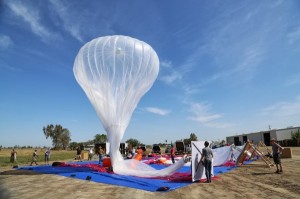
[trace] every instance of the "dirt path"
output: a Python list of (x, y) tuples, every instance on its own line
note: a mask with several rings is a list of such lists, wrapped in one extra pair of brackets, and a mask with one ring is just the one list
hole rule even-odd
[(211, 184), (199, 183), (195, 183), (190, 185), (167, 193), (142, 191), (137, 189), (116, 186), (82, 180), (67, 178), (60, 176), (45, 174), (39, 174), (28, 171), (21, 171), (2, 169), (0, 171), (0, 199), (11, 199), (43, 198), (47, 199), (60, 198), (72, 199), (77, 198), (127, 198), (150, 199), (163, 198), (181, 199), (188, 198), (266, 198), (300, 198), (300, 147), (292, 148), (293, 152), (293, 159), (282, 159), (284, 172), (283, 174), (274, 174), (275, 168), (265, 168), (263, 161), (256, 161), (251, 165), (243, 166), (228, 173), (220, 175), (220, 179), (216, 180)]

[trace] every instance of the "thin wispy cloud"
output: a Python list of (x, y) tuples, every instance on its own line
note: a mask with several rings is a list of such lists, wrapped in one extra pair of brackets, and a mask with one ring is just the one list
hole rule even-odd
[(300, 74), (295, 74), (295, 75), (288, 77), (288, 78), (285, 83), (284, 85), (287, 86), (291, 86), (295, 85), (300, 84)]
[(263, 109), (261, 112), (261, 115), (265, 116), (274, 117), (283, 117), (296, 116), (300, 116), (300, 100), (298, 95), (294, 101), (286, 102), (279, 102)]
[(161, 67), (161, 74), (158, 79), (163, 82), (167, 84), (171, 84), (182, 79), (182, 74), (174, 69), (171, 62), (169, 61), (163, 61), (160, 63)]
[(192, 115), (191, 117), (190, 115), (187, 119), (198, 123), (207, 127), (216, 128), (228, 128), (233, 126), (233, 124), (220, 122), (218, 120), (222, 118), (223, 118), (223, 114), (215, 113), (214, 114), (211, 110), (211, 104), (203, 102), (199, 102), (201, 103), (190, 103), (190, 107), (189, 111)]
[(297, 28), (293, 31), (288, 33), (287, 36), (287, 38), (290, 44), (295, 44), (296, 42), (300, 42), (300, 27)]
[[(190, 45), (191, 48), (195, 46), (194, 43), (200, 43), (201, 45), (193, 49), (182, 65), (182, 68), (186, 68), (189, 72), (183, 75), (183, 79), (187, 78), (192, 72), (201, 68), (205, 73), (199, 73), (199, 87), (208, 85), (218, 81), (244, 82), (254, 79), (261, 71), (263, 62), (269, 58), (269, 51), (273, 45), (285, 38), (285, 32), (287, 28), (288, 21), (290, 20), (290, 15), (286, 13), (280, 17), (275, 13), (281, 13), (281, 9), (264, 2), (249, 5), (247, 2), (241, 2), (233, 8), (224, 7), (224, 12), (213, 16), (215, 18), (205, 28), (205, 34), (201, 37), (195, 38)], [(289, 37), (298, 38), (298, 29)], [(207, 63), (207, 59), (211, 63), (207, 66), (202, 63)], [(280, 5), (277, 1), (273, 5)], [(270, 11), (266, 15), (266, 10)]]
[(33, 33), (40, 37), (42, 41), (47, 42), (58, 37), (58, 35), (49, 30), (46, 26), (44, 26), (40, 20), (40, 14), (39, 10), (34, 7), (28, 7), (28, 5), (23, 3), (22, 1), (5, 1), (6, 4), (11, 10), (15, 15), (23, 19), (25, 23), (29, 25)]
[(188, 119), (194, 121), (202, 123), (205, 123), (210, 122), (214, 120), (218, 119), (222, 117), (222, 114), (217, 114), (211, 113), (210, 108), (211, 110), (211, 105), (207, 103), (191, 103), (190, 105), (190, 109), (189, 109), (193, 116), (188, 117)]
[(185, 85), (183, 86), (182, 87), (182, 88), (184, 92), (184, 96), (188, 97), (195, 94), (199, 93), (201, 90), (199, 86), (200, 85)]
[(1, 60), (0, 61), (0, 71), (2, 69), (11, 71), (16, 72), (18, 72), (23, 71), (21, 70), (23, 69), (12, 66)]
[(14, 43), (10, 37), (6, 35), (0, 35), (0, 49), (4, 49), (6, 50), (14, 46)]
[[(263, 59), (264, 54), (265, 56), (265, 51), (263, 47), (256, 45), (250, 45), (252, 46), (248, 46), (244, 51), (243, 55), (241, 59), (234, 69), (233, 68), (233, 73), (244, 74), (248, 74), (245, 76), (248, 77), (249, 81), (252, 78), (255, 73), (255, 71), (256, 67), (260, 64)], [(245, 77), (244, 75), (242, 76)]]
[(168, 115), (170, 112), (171, 111), (163, 109), (152, 107), (146, 107), (145, 110), (151, 113), (159, 115), (164, 116)]
[(224, 129), (230, 128), (234, 127), (234, 125), (230, 123), (213, 122), (209, 122), (208, 124), (207, 122), (205, 126), (213, 128)]
[[(69, 32), (74, 38), (81, 42), (83, 42), (82, 29), (83, 31), (79, 18), (78, 20), (78, 15), (76, 16), (72, 16), (73, 11), (63, 3), (63, 1), (52, 0), (50, 1), (53, 7), (53, 9), (59, 17), (62, 22), (63, 26), (65, 31)], [(81, 15), (82, 17), (82, 12)], [(76, 24), (75, 22), (76, 20)]]
[(235, 124), (218, 121), (223, 118), (223, 114), (215, 113), (211, 110), (211, 104), (202, 102), (200, 103), (191, 103), (190, 106), (189, 112), (193, 113), (192, 114), (192, 116), (190, 116), (186, 119), (199, 123), (201, 125), (212, 128), (225, 129), (231, 128), (235, 126)]

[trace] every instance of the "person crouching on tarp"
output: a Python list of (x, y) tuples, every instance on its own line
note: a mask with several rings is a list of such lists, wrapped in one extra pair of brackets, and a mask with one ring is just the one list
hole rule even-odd
[(207, 146), (209, 146), (209, 142), (207, 141), (205, 141), (204, 146), (205, 144), (205, 148), (202, 149), (202, 155), (200, 161), (202, 161), (204, 165), (205, 169), (205, 174), (207, 179), (206, 183), (211, 183), (211, 178), (212, 162), (213, 154), (212, 149)]

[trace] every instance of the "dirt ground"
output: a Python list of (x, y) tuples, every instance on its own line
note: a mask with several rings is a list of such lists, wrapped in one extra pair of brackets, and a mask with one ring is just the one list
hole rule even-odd
[(284, 173), (280, 174), (274, 174), (275, 167), (269, 168), (265, 167), (265, 163), (260, 160), (256, 161), (250, 165), (245, 165), (221, 175), (218, 180), (214, 180), (211, 184), (201, 183), (195, 183), (173, 191), (167, 192), (151, 192), (111, 185), (82, 180), (47, 174), (40, 174), (29, 171), (19, 171), (0, 168), (0, 199), (39, 198), (51, 199), (55, 198), (59, 199), (90, 198), (125, 198), (129, 199), (136, 198), (140, 199), (168, 198), (176, 199), (193, 198), (272, 198), (300, 198), (300, 147), (292, 147), (293, 158), (287, 159), (282, 159)]

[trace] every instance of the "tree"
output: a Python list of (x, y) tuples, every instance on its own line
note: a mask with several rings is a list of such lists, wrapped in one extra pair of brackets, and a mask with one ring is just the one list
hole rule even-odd
[(220, 145), (223, 146), (227, 143), (226, 142), (225, 140), (221, 140)]
[(190, 136), (190, 140), (193, 141), (197, 141), (198, 140), (196, 135), (193, 133), (191, 133)]
[(76, 142), (72, 142), (69, 144), (69, 148), (72, 150), (74, 150), (80, 145)]
[(70, 135), (70, 133), (68, 129), (64, 129), (60, 137), (60, 141), (63, 149), (65, 150), (69, 144), (71, 140)]
[(94, 143), (105, 143), (107, 140), (107, 135), (105, 134), (96, 134), (94, 138)]
[(198, 140), (196, 135), (193, 133), (191, 133), (190, 136), (190, 138), (187, 138), (183, 140), (184, 144), (186, 145), (190, 145), (191, 143), (191, 141), (197, 141)]
[(291, 131), (291, 135), (292, 139), (296, 141), (297, 145), (297, 147), (300, 143), (300, 129), (299, 129), (295, 132)]
[(52, 144), (56, 150), (61, 148), (66, 149), (66, 148), (69, 144), (71, 140), (70, 135), (70, 133), (68, 129), (64, 128), (60, 125), (56, 125), (50, 124), (51, 125), (47, 125), (47, 127), (43, 127), (43, 131), (46, 138), (47, 139), (50, 137), (52, 140)]
[(140, 145), (141, 144), (137, 139), (133, 139), (131, 138), (127, 140), (126, 143), (127, 143), (133, 147), (136, 147)]

